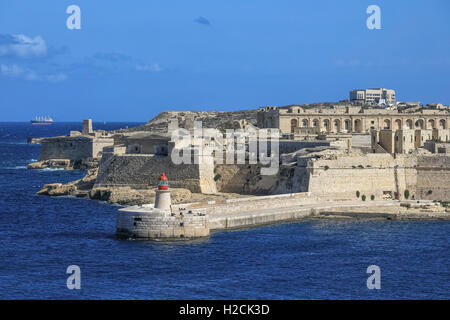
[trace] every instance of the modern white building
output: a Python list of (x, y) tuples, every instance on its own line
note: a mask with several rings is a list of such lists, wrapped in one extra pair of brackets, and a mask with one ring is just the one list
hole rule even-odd
[(384, 104), (391, 105), (396, 103), (396, 99), (395, 90), (383, 88), (372, 88), (368, 89), (359, 89), (350, 91), (349, 98), (350, 98), (350, 102), (354, 102), (364, 104)]

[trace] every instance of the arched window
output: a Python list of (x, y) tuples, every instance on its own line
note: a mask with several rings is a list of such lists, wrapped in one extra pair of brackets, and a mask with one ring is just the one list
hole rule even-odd
[(295, 129), (297, 126), (297, 121), (296, 119), (292, 119), (291, 122), (291, 133), (294, 133)]
[(335, 132), (338, 132), (340, 128), (339, 125), (339, 120), (334, 120), (333, 124), (333, 128)]
[(349, 120), (345, 120), (344, 124), (344, 128), (345, 130), (349, 130), (350, 125), (350, 121)]

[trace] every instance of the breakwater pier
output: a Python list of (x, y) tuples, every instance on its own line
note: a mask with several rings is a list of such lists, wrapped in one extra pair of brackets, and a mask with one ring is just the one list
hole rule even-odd
[(215, 232), (244, 228), (249, 228), (271, 224), (310, 219), (359, 219), (363, 218), (382, 219), (450, 219), (450, 214), (440, 204), (428, 200), (414, 201), (382, 200), (365, 202), (360, 200), (336, 201), (325, 201), (313, 197), (308, 193), (287, 194), (233, 199), (220, 202), (213, 201), (209, 202), (172, 205), (169, 211), (164, 214), (159, 211), (155, 213), (153, 205), (135, 206), (119, 209), (117, 221), (117, 228), (119, 236), (141, 239), (152, 239), (179, 240), (206, 237)]

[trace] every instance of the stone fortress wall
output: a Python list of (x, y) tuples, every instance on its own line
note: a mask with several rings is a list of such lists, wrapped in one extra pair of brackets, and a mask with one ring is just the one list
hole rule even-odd
[(172, 162), (170, 156), (166, 156), (151, 154), (106, 154), (102, 158), (99, 165), (99, 169), (96, 181), (96, 187), (108, 187), (129, 186), (136, 189), (145, 188), (149, 186), (154, 186), (162, 172), (166, 173), (171, 183), (171, 187), (180, 188), (186, 188), (192, 192), (209, 194), (217, 191), (214, 179), (214, 165), (212, 159), (204, 159), (198, 164), (193, 163), (189, 164), (177, 165)]
[(103, 148), (113, 146), (115, 140), (105, 132), (97, 132), (92, 129), (92, 119), (85, 119), (83, 122), (82, 131), (71, 131), (70, 135), (57, 137), (45, 138), (40, 140), (41, 146), (41, 152), (38, 160), (41, 161), (56, 159), (66, 159), (72, 161), (80, 161), (89, 158), (95, 158), (100, 156), (103, 150)]
[(360, 195), (365, 195), (368, 201), (372, 194), (378, 200), (385, 198), (393, 198), (403, 199), (405, 190), (409, 190), (413, 196), (416, 188), (416, 178), (415, 161), (414, 156), (397, 157), (396, 159), (389, 154), (368, 154), (359, 156), (341, 156), (336, 159), (324, 160), (309, 160), (305, 169), (310, 172), (308, 191), (323, 199), (356, 199), (356, 192), (359, 191)]
[(38, 160), (40, 161), (52, 159), (62, 159), (77, 160), (89, 157), (92, 157), (93, 153), (92, 139), (84, 137), (74, 137), (72, 138), (63, 137), (59, 138), (52, 138), (40, 140), (42, 145), (40, 155)]
[[(324, 201), (333, 200), (355, 200), (357, 190), (361, 196), (365, 195), (368, 202), (373, 194), (376, 200), (387, 199), (405, 199), (405, 190), (409, 191), (409, 198), (446, 201), (450, 200), (450, 157), (443, 155), (421, 155), (411, 154), (394, 156), (385, 153), (379, 154), (343, 155), (329, 158), (298, 158), (296, 166), (290, 166), (282, 167), (278, 176), (272, 180), (272, 184), (266, 184), (268, 194), (283, 193), (309, 192), (314, 196)], [(258, 187), (257, 181), (254, 188)]]
[(438, 155), (428, 155), (418, 156), (417, 161), (416, 199), (425, 199), (446, 201), (450, 201), (450, 156), (436, 154)]
[(104, 138), (96, 139), (88, 137), (73, 137), (57, 137), (44, 139), (39, 142), (42, 144), (40, 155), (38, 160), (42, 161), (54, 159), (67, 159), (73, 161), (82, 160), (88, 158), (98, 157), (101, 153), (104, 147), (112, 146), (113, 142), (113, 139)]

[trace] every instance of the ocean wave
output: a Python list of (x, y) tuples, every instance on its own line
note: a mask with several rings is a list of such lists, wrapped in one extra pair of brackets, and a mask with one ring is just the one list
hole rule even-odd
[(15, 166), (13, 167), (0, 167), (0, 169), (5, 170), (14, 170), (27, 169), (27, 166)]
[(37, 171), (62, 171), (66, 169), (63, 168), (45, 168), (41, 169), (34, 169)]

